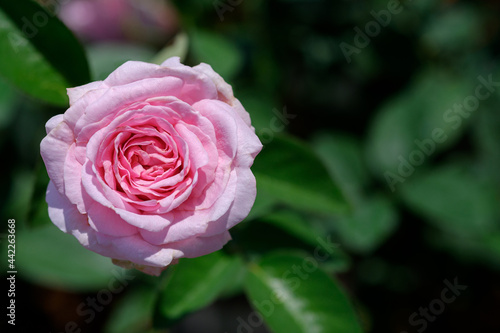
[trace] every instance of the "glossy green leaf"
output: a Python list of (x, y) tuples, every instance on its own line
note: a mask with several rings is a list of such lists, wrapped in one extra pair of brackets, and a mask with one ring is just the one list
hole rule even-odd
[(219, 251), (208, 255), (196, 258), (182, 259), (177, 265), (173, 266), (167, 281), (166, 285), (162, 291), (157, 306), (161, 320), (168, 322), (178, 319), (188, 313), (199, 309), (213, 302), (220, 293), (225, 290), (226, 286), (233, 280), (235, 274), (240, 271), (242, 264), (238, 258), (228, 256)]
[(20, 276), (35, 283), (55, 288), (80, 291), (87, 291), (96, 290), (107, 286), (110, 280), (117, 275), (121, 275), (124, 270), (112, 264), (110, 259), (99, 255), (86, 249), (71, 235), (66, 234), (51, 224), (46, 226), (18, 232), (16, 236), (16, 264)]
[(409, 207), (435, 225), (443, 230), (470, 235), (482, 235), (487, 234), (494, 229), (500, 216), (498, 202), (498, 196), (493, 186), (485, 182), (479, 181), (468, 171), (455, 165), (451, 165), (435, 169), (424, 175), (417, 177), (401, 187), (401, 196)]
[(328, 333), (332, 332), (341, 333), (358, 333), (362, 332), (361, 328), (353, 308), (338, 282), (317, 267), (317, 259), (289, 253), (275, 253), (267, 256), (257, 263), (251, 263), (245, 286), (248, 298), (253, 307), (260, 313), (271, 330), (275, 333)]
[(189, 46), (189, 38), (187, 32), (179, 32), (175, 37), (171, 44), (168, 45), (155, 55), (151, 62), (157, 64), (161, 64), (166, 60), (171, 57), (179, 57), (182, 64), (188, 52)]
[(67, 105), (66, 88), (87, 83), (90, 79), (87, 61), (83, 48), (73, 35), (55, 15), (33, 1), (25, 0), (15, 1), (0, 1), (0, 48), (2, 52), (0, 56), (0, 74), (15, 85), (29, 94), (48, 102), (59, 105)]
[(322, 162), (306, 144), (289, 136), (277, 135), (270, 143), (265, 145), (263, 149), (256, 159), (252, 169), (257, 179), (257, 189), (265, 191), (281, 202), (288, 204), (295, 208), (299, 208), (311, 211), (334, 214), (345, 211), (348, 207), (346, 201), (341, 192), (338, 185), (333, 182)]

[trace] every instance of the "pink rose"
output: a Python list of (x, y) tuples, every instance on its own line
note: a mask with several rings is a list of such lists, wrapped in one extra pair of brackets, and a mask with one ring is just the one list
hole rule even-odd
[(113, 258), (114, 263), (127, 268), (134, 267), (148, 274), (157, 275), (170, 264), (182, 257), (198, 257), (220, 249), (230, 238), (228, 230), (247, 216), (254, 202), (256, 194), (255, 179), (250, 168), (262, 146), (251, 124), (249, 115), (233, 95), (232, 88), (207, 64), (190, 67), (181, 64), (178, 58), (170, 58), (160, 66), (141, 62), (127, 62), (116, 70), (105, 80), (69, 89), (70, 107), (64, 114), (52, 117), (46, 124), (47, 135), (41, 143), (41, 154), (51, 180), (47, 192), (50, 219), (63, 231), (76, 237), (83, 246), (99, 254)]

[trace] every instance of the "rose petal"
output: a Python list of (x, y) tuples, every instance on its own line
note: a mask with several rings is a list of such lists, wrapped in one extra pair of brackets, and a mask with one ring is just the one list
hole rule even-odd
[(75, 144), (72, 144), (69, 149), (66, 158), (64, 165), (64, 193), (72, 204), (75, 204), (80, 213), (85, 214), (86, 212), (85, 204), (84, 204), (82, 192), (82, 185), (81, 181), (82, 165), (78, 162), (76, 158), (77, 152)]
[(201, 256), (220, 250), (231, 238), (230, 234), (227, 231), (220, 234), (208, 237), (201, 237), (191, 238), (187, 240), (180, 242), (168, 244), (168, 246), (181, 252), (183, 257), (192, 258)]
[(74, 141), (73, 133), (65, 122), (60, 122), (57, 126), (52, 129), (49, 133), (42, 141), (40, 145), (40, 152), (50, 178), (59, 192), (64, 193), (64, 164), (66, 159), (66, 155), (71, 145)]
[(96, 231), (107, 235), (119, 237), (135, 235), (138, 231), (137, 228), (127, 223), (116, 213), (111, 209), (103, 206), (95, 202), (87, 202), (87, 206), (89, 221), (90, 226)]
[(101, 81), (95, 81), (81, 86), (70, 88), (67, 89), (67, 93), (69, 98), (70, 104), (71, 105), (72, 105), (90, 91), (96, 90), (104, 87), (105, 86), (103, 82)]
[(223, 102), (233, 107), (235, 111), (242, 120), (250, 127), (251, 125), (250, 115), (248, 113), (243, 107), (239, 101), (234, 96), (233, 91), (231, 86), (225, 82), (223, 78), (217, 73), (215, 72), (211, 66), (205, 63), (201, 63), (193, 68), (193, 69), (208, 76), (213, 81), (216, 86), (218, 93), (218, 99)]
[(71, 204), (68, 199), (59, 192), (57, 190), (53, 182), (50, 180), (46, 194), (46, 200), (48, 204), (48, 213), (51, 220), (58, 228), (64, 232), (71, 232), (71, 230), (77, 229), (81, 225), (87, 225), (87, 216), (79, 213), (75, 205)]
[(47, 134), (60, 124), (63, 120), (64, 116), (61, 114), (54, 116), (47, 121), (45, 125), (46, 133)]

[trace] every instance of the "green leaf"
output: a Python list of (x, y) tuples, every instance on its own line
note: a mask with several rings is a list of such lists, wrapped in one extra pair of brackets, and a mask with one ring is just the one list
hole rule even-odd
[(364, 164), (361, 146), (359, 142), (351, 137), (343, 135), (334, 135), (327, 133), (323, 133), (315, 137), (313, 142), (313, 146), (317, 154), (321, 158), (333, 179), (338, 183), (346, 197), (353, 203), (358, 202), (362, 194), (364, 188), (367, 184), (369, 179), (367, 170)]
[(485, 179), (495, 181), (497, 185), (500, 185), (500, 156), (500, 131), (498, 130), (500, 127), (500, 114), (498, 111), (498, 104), (493, 104), (492, 106), (482, 109), (481, 113), (478, 114), (477, 120), (473, 125), (473, 133), (472, 133), (478, 156), (476, 162), (479, 176)]
[(20, 0), (15, 2), (7, 1), (0, 1), (0, 47), (2, 51), (0, 58), (0, 74), (15, 85), (30, 94), (47, 102), (59, 105), (67, 105), (66, 87), (87, 84), (90, 79), (89, 71), (84, 49), (65, 25), (50, 12), (33, 1), (25, 0)]
[(396, 210), (390, 200), (382, 196), (376, 196), (365, 200), (356, 208), (351, 216), (347, 216), (339, 219), (335, 222), (336, 227), (343, 244), (353, 250), (363, 253), (373, 251), (385, 241), (396, 229), (398, 220), (398, 215)]
[(97, 290), (107, 286), (110, 280), (114, 278), (113, 273), (120, 273), (124, 270), (112, 264), (110, 259), (99, 255), (86, 249), (71, 235), (65, 234), (52, 224), (45, 226), (16, 233), (16, 265), (19, 269), (18, 273), (24, 278), (34, 283), (52, 287), (78, 291), (86, 291)]
[(332, 332), (341, 333), (353, 333), (362, 332), (360, 325), (351, 304), (345, 294), (339, 286), (337, 281), (329, 276), (317, 267), (317, 260), (313, 257), (305, 257), (288, 253), (275, 253), (267, 256), (259, 262), (250, 265), (245, 287), (250, 302), (262, 316), (269, 327), (275, 333), (328, 333)]
[(261, 219), (262, 221), (276, 226), (282, 229), (287, 231), (287, 232), (308, 244), (314, 246), (318, 246), (318, 238), (325, 236), (324, 232), (311, 223), (307, 221), (300, 215), (289, 210), (273, 213)]
[(227, 81), (229, 81), (235, 76), (242, 66), (242, 56), (240, 50), (235, 45), (222, 35), (207, 31), (194, 31), (190, 33), (191, 41), (191, 52), (197, 61), (206, 63), (212, 66), (215, 71)]
[(241, 270), (242, 262), (237, 258), (228, 256), (219, 251), (208, 255), (196, 258), (182, 259), (179, 263), (173, 267), (165, 287), (162, 291), (157, 305), (161, 321), (167, 326), (187, 313), (200, 309), (214, 301), (232, 280), (236, 274)]
[[(25, 168), (19, 168), (10, 176), (12, 183), (11, 191), (5, 206), (6, 207), (2, 217), (11, 218), (15, 216), (18, 221), (18, 229), (25, 226), (24, 222), (28, 220), (28, 214), (31, 207), (33, 194), (36, 181), (36, 174), (32, 170), (28, 170)], [(48, 208), (45, 204), (45, 210)]]
[[(398, 176), (405, 178), (410, 176), (414, 170), (433, 157), (436, 153), (449, 147), (456, 142), (463, 132), (470, 116), (465, 117), (455, 110), (455, 105), (464, 103), (465, 99), (474, 92), (470, 83), (466, 81), (464, 77), (456, 77), (436, 69), (427, 69), (421, 73), (405, 91), (386, 103), (378, 112), (371, 126), (368, 139), (367, 154), (367, 160), (373, 172), (381, 178), (386, 177), (387, 172), (391, 172)], [(403, 171), (405, 163), (411, 165), (408, 172)]]
[(252, 168), (257, 180), (257, 188), (273, 196), (279, 201), (295, 207), (311, 211), (333, 214), (344, 212), (349, 207), (338, 186), (333, 181), (321, 161), (305, 143), (291, 137), (277, 134), (273, 141), (266, 145), (256, 159)]
[(142, 46), (119, 43), (103, 43), (88, 47), (88, 56), (93, 80), (103, 80), (112, 72), (121, 65), (127, 61), (132, 60), (148, 62), (154, 56), (154, 51), (148, 48)]
[(151, 62), (159, 65), (169, 58), (176, 56), (180, 58), (181, 63), (183, 62), (188, 52), (189, 46), (189, 38), (186, 32), (179, 32), (175, 37), (172, 43), (163, 48), (158, 54), (154, 56), (153, 60)]
[(496, 270), (500, 270), (500, 232), (496, 231), (479, 237), (472, 237), (469, 235), (445, 232), (435, 232), (434, 230), (427, 232), (426, 236), (427, 240), (432, 244), (434, 248), (451, 253), (454, 257), (474, 265), (478, 263), (489, 265)]
[(105, 331), (107, 333), (142, 333), (152, 326), (152, 317), (154, 304), (156, 296), (156, 289), (149, 286), (142, 286), (139, 288), (128, 292), (114, 307), (109, 319), (106, 324)]
[(270, 128), (272, 125), (271, 121), (275, 116), (273, 112), (275, 108), (273, 99), (265, 94), (259, 89), (249, 89), (245, 90), (238, 90), (237, 97), (251, 117), (252, 125), (256, 128), (256, 133), (262, 140), (269, 136), (269, 131), (273, 132)]
[(258, 188), (257, 195), (254, 204), (249, 214), (245, 219), (245, 221), (252, 220), (265, 215), (272, 211), (273, 207), (276, 205), (277, 201), (272, 195), (266, 192), (264, 188)]
[(422, 215), (431, 223), (444, 230), (469, 235), (485, 235), (495, 229), (499, 216), (498, 196), (494, 187), (487, 183), (479, 181), (470, 173), (458, 166), (451, 165), (433, 169), (433, 171), (415, 178), (401, 187), (401, 194), (404, 201), (418, 214)]
[(456, 5), (458, 6), (451, 6), (448, 10), (438, 12), (439, 14), (431, 18), (424, 27), (421, 38), (421, 42), (428, 52), (432, 52), (433, 55), (437, 53), (462, 51), (469, 52), (475, 47), (479, 45), (484, 31), (483, 25), (484, 21), (481, 13), (472, 6)]
[(0, 130), (6, 128), (10, 123), (15, 113), (15, 104), (16, 96), (15, 92), (7, 82), (0, 77)]

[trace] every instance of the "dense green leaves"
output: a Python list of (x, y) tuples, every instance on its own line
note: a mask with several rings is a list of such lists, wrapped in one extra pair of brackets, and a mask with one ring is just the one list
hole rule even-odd
[(245, 286), (250, 303), (257, 309), (266, 323), (274, 333), (320, 333), (324, 332), (351, 333), (362, 332), (352, 306), (336, 280), (317, 268), (319, 257), (308, 257), (292, 254), (277, 253), (269, 255), (257, 263), (251, 264)]
[(66, 88), (87, 83), (90, 79), (88, 66), (83, 48), (68, 29), (51, 13), (33, 1), (22, 0), (14, 2), (6, 1), (0, 1), (0, 47), (2, 51), (0, 58), (0, 74), (21, 89), (30, 94), (47, 102), (63, 106), (67, 104)]
[(257, 180), (257, 187), (270, 194), (280, 201), (298, 208), (326, 213), (336, 214), (347, 211), (347, 204), (338, 186), (333, 182), (321, 161), (311, 150), (308, 146), (297, 140), (287, 136), (278, 135), (270, 143), (266, 145), (258, 156), (253, 167)]
[(242, 265), (239, 259), (226, 256), (221, 252), (216, 252), (209, 255), (197, 258), (181, 260), (179, 264), (175, 265), (169, 273), (168, 280), (161, 294), (157, 305), (159, 317), (157, 322), (164, 322), (169, 323), (188, 313), (199, 309), (214, 301), (221, 292), (225, 290), (240, 270)]

